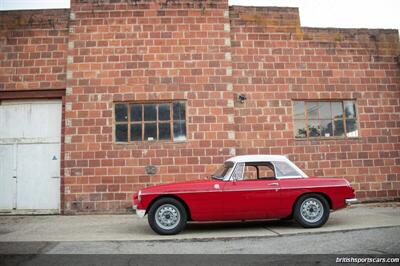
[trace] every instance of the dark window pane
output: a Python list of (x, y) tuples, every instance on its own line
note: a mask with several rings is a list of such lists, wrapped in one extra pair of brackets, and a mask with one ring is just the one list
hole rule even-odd
[(128, 116), (127, 105), (125, 104), (115, 104), (115, 121), (119, 122), (123, 122), (128, 120)]
[(333, 135), (333, 129), (332, 120), (321, 120), (321, 136), (324, 137), (332, 137)]
[(160, 123), (159, 126), (159, 138), (160, 140), (164, 140), (171, 139), (171, 132), (170, 123)]
[(116, 141), (119, 142), (127, 142), (128, 140), (128, 129), (127, 124), (117, 124), (115, 128), (115, 133)]
[(318, 115), (319, 111), (318, 108), (319, 110), (318, 102), (309, 102), (308, 101), (307, 106), (308, 119), (318, 119)]
[(304, 102), (302, 101), (295, 101), (294, 104), (294, 117), (296, 120), (299, 119), (305, 119)]
[(321, 136), (320, 126), (319, 125), (319, 121), (317, 120), (310, 120), (309, 119), (308, 124), (309, 137), (317, 137)]
[(297, 120), (294, 122), (295, 130), (295, 137), (298, 138), (305, 138), (307, 137), (307, 133), (305, 125), (305, 121), (303, 120)]
[(157, 130), (156, 123), (145, 123), (144, 125), (145, 129), (144, 136), (144, 140), (156, 140), (157, 138)]
[(334, 123), (334, 136), (344, 136), (344, 131), (343, 120), (335, 120)]
[(320, 115), (319, 119), (329, 119), (329, 121), (332, 117), (331, 112), (331, 106), (330, 102), (321, 102), (319, 103), (320, 109)]
[(346, 119), (346, 136), (349, 137), (358, 137), (358, 133), (357, 120), (353, 119)]
[(181, 102), (176, 102), (174, 103), (173, 104), (173, 119), (176, 120), (185, 120), (186, 116), (185, 111), (185, 103)]
[(161, 104), (157, 107), (159, 108), (158, 112), (159, 110), (159, 120), (163, 121), (170, 120), (170, 104)]
[(343, 111), (342, 102), (333, 102), (331, 103), (332, 111), (332, 118), (335, 119), (339, 118), (342, 119), (343, 115)]
[(133, 104), (129, 107), (131, 108), (130, 112), (131, 117), (131, 121), (135, 122), (136, 121), (142, 121), (142, 105), (140, 104)]
[(355, 118), (356, 116), (356, 111), (355, 102), (353, 101), (344, 101), (344, 105), (345, 113), (346, 118)]
[(183, 121), (179, 121), (181, 122), (174, 122), (173, 127), (174, 135), (174, 139), (175, 141), (179, 141), (186, 140), (186, 123)]
[(142, 124), (131, 124), (131, 141), (141, 141), (142, 139)]
[(156, 121), (157, 119), (156, 104), (145, 104), (144, 107), (144, 121)]

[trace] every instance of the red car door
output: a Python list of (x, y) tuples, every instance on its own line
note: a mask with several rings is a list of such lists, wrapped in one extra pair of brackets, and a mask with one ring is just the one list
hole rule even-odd
[(223, 192), (223, 205), (222, 207), (225, 220), (240, 220), (259, 219), (274, 218), (278, 214), (280, 199), (280, 195), (279, 180), (243, 180), (241, 181), (229, 181), (224, 185)]

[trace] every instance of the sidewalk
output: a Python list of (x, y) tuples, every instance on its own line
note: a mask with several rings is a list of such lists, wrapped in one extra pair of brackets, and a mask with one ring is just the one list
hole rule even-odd
[(346, 209), (331, 213), (329, 220), (323, 227), (314, 229), (305, 229), (291, 221), (271, 221), (216, 223), (189, 223), (184, 231), (177, 235), (171, 236), (160, 236), (153, 232), (148, 225), (147, 218), (141, 219), (134, 215), (87, 215), (65, 216), (0, 216), (0, 242), (13, 241), (118, 241), (125, 240), (134, 241), (157, 240), (168, 240), (172, 239), (183, 240), (195, 239), (199, 240), (203, 239), (247, 237), (270, 237), (297, 234), (356, 230), (372, 228), (400, 226), (400, 203), (384, 203), (380, 204), (363, 204), (352, 206)]

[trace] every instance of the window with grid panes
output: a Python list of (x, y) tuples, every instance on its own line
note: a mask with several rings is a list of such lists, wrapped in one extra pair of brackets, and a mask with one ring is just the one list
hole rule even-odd
[(355, 100), (341, 100), (343, 101), (334, 100), (332, 101), (293, 101), (294, 125), (295, 137), (300, 139), (305, 138), (329, 138), (338, 137), (347, 138), (358, 137), (358, 126)]
[(115, 142), (130, 142), (164, 140), (181, 141), (186, 140), (186, 105), (184, 101), (174, 101), (170, 102), (148, 103), (115, 103)]

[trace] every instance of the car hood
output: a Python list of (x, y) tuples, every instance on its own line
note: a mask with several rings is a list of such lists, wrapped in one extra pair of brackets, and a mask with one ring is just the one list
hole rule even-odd
[(141, 191), (143, 195), (148, 194), (159, 193), (163, 193), (182, 192), (199, 191), (208, 190), (212, 189), (214, 184), (220, 182), (224, 182), (212, 179), (202, 179), (200, 180), (196, 180), (183, 182), (164, 184), (152, 186), (145, 188), (141, 189)]

